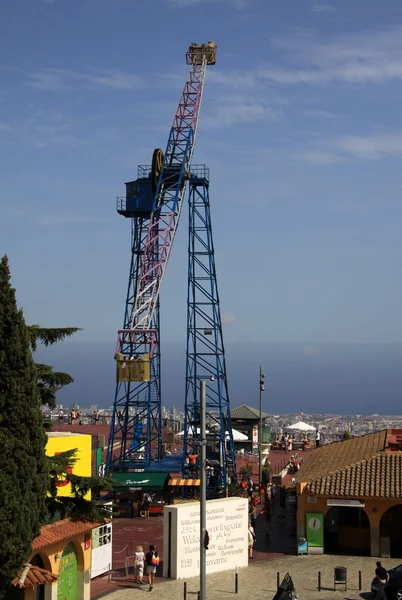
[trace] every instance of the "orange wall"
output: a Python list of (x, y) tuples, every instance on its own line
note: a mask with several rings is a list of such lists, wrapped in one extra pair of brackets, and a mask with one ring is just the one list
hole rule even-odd
[[(365, 498), (361, 497), (365, 502), (365, 507), (361, 509), (364, 510), (369, 518), (370, 522), (371, 552), (371, 556), (379, 556), (380, 552), (380, 526), (381, 518), (388, 509), (394, 506), (402, 504), (402, 499), (384, 498)], [(305, 537), (306, 533), (306, 514), (310, 512), (325, 514), (329, 511), (331, 507), (326, 505), (328, 498), (333, 498), (333, 496), (315, 496), (305, 493), (298, 493), (297, 500), (297, 533), (298, 537)], [(317, 498), (317, 502), (308, 502), (308, 497), (313, 497)], [(346, 497), (343, 499), (356, 499), (358, 498)]]

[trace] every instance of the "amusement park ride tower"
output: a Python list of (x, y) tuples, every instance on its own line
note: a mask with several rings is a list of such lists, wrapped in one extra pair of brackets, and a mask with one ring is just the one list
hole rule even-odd
[(207, 378), (207, 419), (211, 429), (208, 435), (209, 455), (221, 472), (221, 483), (225, 486), (228, 473), (234, 468), (234, 455), (226, 372), (209, 206), (209, 170), (204, 166), (191, 166), (207, 65), (216, 64), (216, 44), (209, 42), (204, 45), (192, 44), (186, 55), (187, 63), (191, 66), (169, 136), (165, 154), (160, 148), (154, 151), (151, 166), (139, 166), (137, 180), (126, 183), (126, 197), (117, 199), (117, 212), (131, 220), (132, 244), (130, 269), (123, 328), (119, 330), (115, 356), (116, 362), (117, 381), (105, 469), (110, 473), (128, 469), (177, 472), (184, 470), (184, 456), (163, 456), (162, 443), (160, 365), (160, 290), (180, 217), (186, 187), (189, 182), (189, 208), (190, 206), (187, 358), (185, 412), (184, 454), (196, 452), (199, 417), (199, 381)]

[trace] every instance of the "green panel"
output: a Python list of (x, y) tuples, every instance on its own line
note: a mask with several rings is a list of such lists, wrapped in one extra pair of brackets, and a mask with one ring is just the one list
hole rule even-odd
[(269, 443), (271, 439), (271, 427), (269, 426), (263, 426), (262, 429), (262, 443)]
[(100, 466), (101, 464), (102, 466), (102, 448), (97, 448), (96, 451), (96, 475), (98, 475), (98, 470)]
[(142, 472), (130, 473), (124, 472), (126, 473), (114, 473), (113, 478), (115, 482), (115, 487), (135, 487), (141, 489), (157, 490), (163, 488), (166, 482), (168, 475), (167, 473), (148, 473)]
[(76, 600), (78, 597), (78, 563), (72, 542), (66, 546), (60, 561), (57, 596), (57, 600)]
[(324, 547), (324, 518), (323, 514), (315, 513), (306, 513), (306, 526), (308, 546), (311, 547)]

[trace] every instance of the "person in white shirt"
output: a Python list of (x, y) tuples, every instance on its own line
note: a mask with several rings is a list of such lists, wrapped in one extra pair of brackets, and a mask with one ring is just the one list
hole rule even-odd
[(320, 433), (318, 429), (317, 428), (316, 437), (316, 447), (319, 447), (320, 445)]
[(143, 579), (144, 565), (145, 555), (142, 546), (136, 546), (136, 552), (134, 558), (135, 580), (136, 583), (143, 584)]

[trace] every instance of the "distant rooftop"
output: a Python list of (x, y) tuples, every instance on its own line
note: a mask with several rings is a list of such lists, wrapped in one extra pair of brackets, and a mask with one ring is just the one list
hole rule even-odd
[[(231, 410), (231, 418), (238, 420), (255, 420), (260, 418), (260, 414), (259, 410), (244, 404)], [(265, 418), (269, 416), (267, 413), (262, 412), (262, 418)]]
[(81, 433), (66, 431), (53, 431), (49, 432), (45, 432), (48, 437), (63, 437), (78, 436), (87, 435), (87, 434), (83, 432)]

